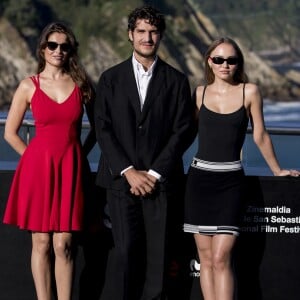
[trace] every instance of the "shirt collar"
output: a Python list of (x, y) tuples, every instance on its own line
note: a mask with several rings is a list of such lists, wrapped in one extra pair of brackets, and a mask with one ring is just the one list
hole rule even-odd
[(158, 59), (158, 57), (156, 56), (154, 61), (150, 67), (147, 71), (145, 71), (143, 65), (137, 61), (133, 53), (132, 57), (132, 61), (133, 65), (135, 71), (141, 74), (145, 74), (151, 76), (153, 72), (153, 71)]

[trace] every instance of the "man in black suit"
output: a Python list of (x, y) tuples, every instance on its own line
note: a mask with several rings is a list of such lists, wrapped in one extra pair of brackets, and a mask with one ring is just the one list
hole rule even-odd
[[(113, 275), (107, 277), (110, 292), (115, 295), (105, 296), (100, 299), (125, 300), (145, 300), (164, 299), (164, 283), (166, 260), (166, 249), (169, 244), (167, 227), (171, 216), (170, 207), (177, 201), (181, 201), (176, 193), (179, 186), (183, 184), (183, 170), (182, 155), (191, 142), (192, 104), (189, 84), (186, 76), (166, 63), (157, 56), (157, 51), (165, 29), (164, 16), (151, 6), (144, 6), (134, 10), (128, 17), (128, 35), (133, 48), (133, 54), (130, 58), (106, 71), (101, 75), (97, 87), (97, 98), (95, 104), (95, 123), (98, 142), (102, 152), (100, 160), (96, 183), (106, 189), (108, 206), (112, 223), (112, 231), (114, 242), (113, 265), (118, 267)], [(108, 264), (108, 273), (112, 271)]]

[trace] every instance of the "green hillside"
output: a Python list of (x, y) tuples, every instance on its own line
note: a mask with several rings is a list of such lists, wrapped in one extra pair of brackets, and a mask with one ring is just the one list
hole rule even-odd
[(285, 101), (300, 100), (300, 71), (292, 63), (300, 61), (299, 51), (300, 47), (300, 4), (299, 0), (155, 0), (148, 1), (132, 0), (63, 0), (0, 0), (0, 7), (0, 83), (0, 108), (8, 104), (19, 81), (24, 77), (35, 72), (35, 50), (38, 36), (45, 25), (52, 21), (63, 21), (69, 24), (75, 33), (80, 43), (80, 55), (88, 73), (95, 83), (98, 79), (100, 74), (107, 68), (125, 58), (131, 53), (131, 45), (128, 41), (127, 30), (127, 16), (132, 9), (145, 3), (152, 4), (161, 10), (166, 15), (167, 29), (158, 54), (169, 63), (184, 72), (188, 76), (192, 89), (203, 81), (203, 55), (209, 44), (217, 37), (224, 35), (234, 38), (242, 48), (246, 58), (246, 69), (251, 81), (259, 84), (264, 97)]
[(159, 0), (155, 1), (121, 0), (106, 1), (100, 0), (22, 0), (18, 1), (12, 0), (2, 0), (0, 4), (0, 12), (12, 22), (34, 47), (35, 40), (41, 29), (49, 22), (53, 20), (62, 20), (68, 22), (72, 27), (83, 46), (89, 36), (101, 37), (113, 45), (115, 50), (122, 57), (128, 53), (128, 44), (126, 38), (126, 17), (131, 9), (144, 3), (148, 3), (154, 5), (160, 9), (168, 16), (169, 31), (177, 31), (173, 27), (171, 16), (182, 16), (185, 21), (183, 25), (193, 32), (193, 26), (185, 9), (182, 9), (190, 2), (211, 19), (221, 34), (237, 37), (249, 48), (255, 51), (270, 50), (288, 45), (294, 56), (298, 56), (300, 23), (300, 2), (295, 0), (260, 0), (227, 0), (223, 1), (201, 0)]

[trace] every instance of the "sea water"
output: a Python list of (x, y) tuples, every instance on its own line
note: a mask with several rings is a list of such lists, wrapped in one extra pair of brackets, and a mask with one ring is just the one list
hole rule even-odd
[[(265, 99), (264, 104), (264, 115), (266, 127), (271, 130), (275, 128), (281, 128), (290, 129), (295, 133), (291, 134), (271, 134), (272, 139), (278, 160), (283, 168), (295, 168), (300, 169), (300, 102), (273, 102)], [(242, 159), (246, 174), (271, 175), (271, 173), (261, 154), (253, 141), (251, 132), (249, 132), (246, 137), (242, 153)], [(3, 138), (4, 124), (7, 113), (2, 111), (0, 114), (0, 120), (2, 120), (2, 125), (0, 125), (0, 170), (14, 170), (19, 160), (19, 156), (6, 142)], [(197, 150), (197, 139), (194, 142), (185, 153), (183, 157), (185, 172), (187, 172), (192, 159)], [(101, 152), (97, 144), (96, 144), (88, 156), (92, 171), (97, 171), (98, 162)], [(20, 130), (20, 134), (24, 140), (29, 140), (34, 134), (34, 127), (22, 126)], [(26, 112), (25, 119), (28, 124), (33, 124), (32, 116), (30, 112)], [(84, 140), (89, 130), (87, 126), (83, 126), (82, 135), (82, 140)], [(84, 123), (87, 122), (86, 116), (84, 116)]]

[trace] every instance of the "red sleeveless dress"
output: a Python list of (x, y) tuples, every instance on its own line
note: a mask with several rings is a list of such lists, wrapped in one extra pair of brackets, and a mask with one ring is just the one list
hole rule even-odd
[(24, 153), (21, 157), (14, 175), (4, 216), (3, 223), (17, 225), (20, 229), (41, 232), (49, 232), (54, 231), (59, 232), (80, 230), (82, 226), (83, 210), (83, 196), (82, 173), (83, 155), (80, 137), (83, 108), (80, 90), (77, 84), (67, 99), (61, 104), (54, 101), (41, 90), (39, 84), (39, 76), (31, 77), (36, 87), (31, 103), (33, 117), (35, 122), (35, 135), (30, 142)]

